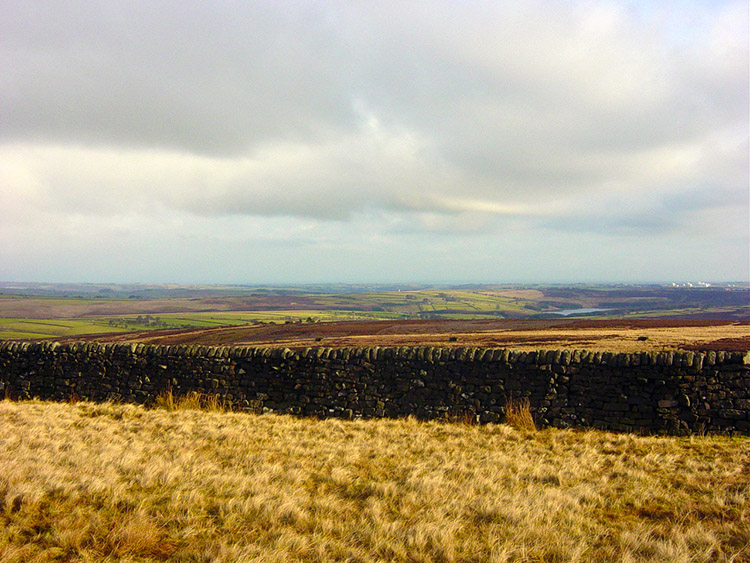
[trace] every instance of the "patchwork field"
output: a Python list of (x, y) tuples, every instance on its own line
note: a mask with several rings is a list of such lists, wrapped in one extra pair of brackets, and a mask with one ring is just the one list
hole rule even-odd
[(145, 410), (134, 405), (18, 403), (0, 402), (0, 558), (4, 562), (88, 561), (421, 562), (533, 561), (558, 562), (740, 562), (750, 560), (750, 439), (713, 436), (671, 438), (553, 430), (521, 430), (505, 425), (474, 426), (406, 420), (351, 421), (301, 419), (191, 410)]
[(394, 320), (474, 320), (559, 319), (579, 317), (605, 319), (649, 319), (750, 321), (750, 289), (733, 287), (689, 289), (655, 286), (633, 287), (586, 286), (527, 288), (497, 288), (477, 286), (471, 289), (422, 289), (353, 291), (357, 286), (346, 287), (350, 292), (328, 293), (280, 288), (255, 290), (232, 287), (154, 286), (98, 286), (34, 285), (0, 284), (0, 338), (57, 338), (88, 334), (247, 325), (270, 323)]
[(479, 286), (469, 289), (430, 288), (377, 290), (348, 285), (331, 294), (311, 289), (168, 286), (59, 286), (6, 284), (5, 291), (30, 292), (0, 295), (0, 338), (121, 341), (211, 344), (250, 344), (280, 346), (456, 345), (503, 346), (522, 349), (544, 347), (572, 347), (618, 351), (656, 350), (702, 347), (732, 349), (749, 349), (750, 290), (741, 287), (697, 288), (676, 288), (657, 286), (541, 286), (536, 288)]

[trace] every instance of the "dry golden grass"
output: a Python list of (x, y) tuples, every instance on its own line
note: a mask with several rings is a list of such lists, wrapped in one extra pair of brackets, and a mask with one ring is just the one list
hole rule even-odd
[[(721, 339), (746, 339), (750, 337), (750, 324), (735, 323), (715, 326), (658, 327), (608, 328), (552, 329), (536, 331), (509, 331), (505, 333), (498, 333), (498, 336), (518, 339), (511, 347), (524, 350), (532, 350), (540, 347), (540, 342), (543, 346), (546, 339), (550, 344), (546, 347), (560, 348), (584, 348), (594, 351), (601, 351), (617, 353), (689, 349)], [(531, 343), (525, 343), (523, 339), (527, 339)], [(646, 337), (645, 341), (638, 339)]]
[[(333, 347), (400, 346), (468, 346), (501, 347), (525, 351), (533, 351), (541, 348), (552, 349), (583, 349), (602, 352), (625, 353), (673, 350), (693, 350), (696, 346), (701, 347), (722, 339), (750, 340), (750, 325), (745, 323), (736, 323), (711, 326), (633, 327), (620, 327), (584, 328), (567, 327), (532, 330), (515, 328), (480, 330), (469, 332), (423, 333), (400, 333), (396, 330), (383, 334), (326, 337), (323, 345)], [(241, 335), (234, 344), (255, 346), (284, 347), (296, 347), (317, 346), (321, 344), (313, 338), (286, 337), (275, 335), (271, 338), (243, 341)], [(456, 338), (455, 342), (449, 341), (451, 337)]]
[(518, 430), (538, 430), (530, 409), (530, 403), (527, 397), (522, 399), (511, 399), (506, 403), (505, 412), (505, 418), (504, 423)]
[(157, 395), (154, 406), (171, 411), (176, 410), (199, 410), (215, 412), (226, 412), (232, 410), (232, 403), (228, 400), (220, 395), (216, 394), (205, 394), (193, 391), (183, 396), (176, 396), (170, 391)]
[(750, 560), (750, 439), (725, 437), (644, 437), (596, 432), (518, 430), (506, 425), (477, 426), (397, 420), (343, 422), (186, 410), (148, 410), (132, 405), (92, 404), (16, 403), (0, 401), (0, 560), (4, 562), (80, 561), (200, 561), (513, 562), (738, 562)]

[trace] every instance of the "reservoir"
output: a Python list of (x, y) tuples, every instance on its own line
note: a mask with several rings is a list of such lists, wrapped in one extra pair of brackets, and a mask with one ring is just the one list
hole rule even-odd
[(546, 313), (564, 316), (569, 316), (583, 314), (587, 314), (606, 311), (612, 310), (605, 308), (578, 308), (576, 309), (569, 309), (557, 311), (551, 311)]

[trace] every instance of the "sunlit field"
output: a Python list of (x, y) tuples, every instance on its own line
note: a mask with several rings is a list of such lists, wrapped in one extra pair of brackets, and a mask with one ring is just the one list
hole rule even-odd
[(172, 313), (153, 315), (129, 315), (75, 319), (46, 319), (0, 318), (0, 338), (40, 339), (45, 338), (62, 338), (88, 335), (166, 329), (204, 328), (251, 325), (263, 323), (316, 322), (333, 322), (340, 321), (393, 319), (404, 317), (395, 313), (377, 313), (349, 311), (283, 311), (217, 312), (181, 314)]
[(589, 562), (738, 562), (750, 560), (750, 438), (717, 436), (649, 437), (594, 432), (519, 429), (505, 425), (476, 426), (406, 420), (351, 421), (300, 419), (270, 415), (261, 416), (184, 408), (147, 410), (135, 405), (62, 404), (0, 401), (0, 561), (223, 561), (478, 562), (482, 561)]
[[(133, 298), (71, 297), (0, 295), (0, 338), (63, 338), (80, 335), (172, 329), (203, 328), (271, 323), (328, 322), (335, 321), (415, 319), (435, 318), (456, 320), (463, 319), (500, 320), (506, 318), (545, 316), (561, 320), (568, 318), (555, 312), (593, 309), (603, 319), (692, 317), (731, 320), (747, 319), (750, 314), (746, 292), (739, 291), (684, 295), (657, 288), (645, 288), (616, 300), (605, 287), (587, 290), (580, 288), (548, 289), (549, 297), (543, 291), (530, 289), (474, 290), (451, 289), (359, 292), (351, 293), (270, 295), (265, 293), (237, 295), (215, 295), (208, 293), (199, 297), (163, 297), (144, 299)], [(590, 314), (585, 317), (590, 320), (598, 317)], [(705, 301), (710, 295), (717, 302)], [(725, 299), (732, 301), (730, 305), (722, 304)]]

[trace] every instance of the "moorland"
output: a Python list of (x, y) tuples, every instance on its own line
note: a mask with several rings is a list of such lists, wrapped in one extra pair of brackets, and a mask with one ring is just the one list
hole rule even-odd
[[(172, 398), (158, 400), (156, 408), (114, 403), (0, 402), (0, 562), (194, 561), (529, 562), (738, 562), (750, 560), (750, 449), (746, 435), (643, 436), (590, 430), (537, 429), (527, 410), (498, 424), (396, 420), (326, 420), (229, 412), (218, 397)], [(635, 286), (433, 287), (310, 286), (293, 288), (190, 286), (0, 284), (0, 338), (301, 347), (395, 345), (484, 346), (517, 348), (580, 348), (606, 350), (750, 350), (750, 289), (746, 286), (704, 287)]]
[(87, 284), (4, 284), (0, 284), (0, 338), (45, 339), (94, 339), (102, 341), (137, 341), (166, 343), (322, 345), (447, 344), (524, 347), (542, 345), (546, 337), (550, 345), (579, 346), (618, 346), (624, 351), (633, 351), (632, 340), (655, 349), (706, 341), (704, 345), (737, 350), (747, 346), (747, 324), (750, 320), (750, 286), (740, 284), (703, 287), (661, 285), (483, 286), (434, 287), (428, 286), (341, 286), (261, 287)]
[(0, 560), (7, 562), (89, 561), (322, 562), (601, 562), (738, 562), (750, 560), (750, 450), (747, 438), (722, 436), (659, 437), (594, 431), (546, 430), (491, 424), (482, 426), (417, 421), (413, 419), (356, 421), (320, 420), (196, 410), (167, 403), (151, 411), (135, 405), (1, 401), (0, 410)]

